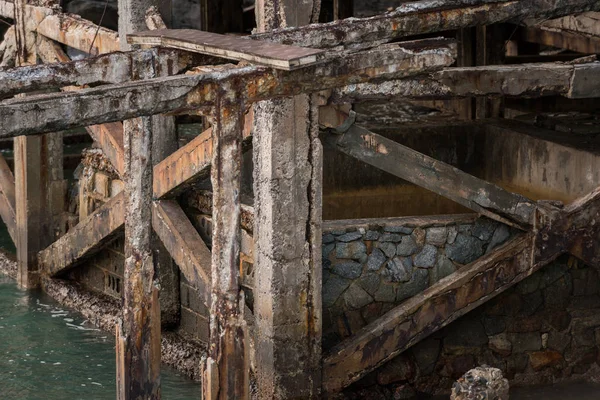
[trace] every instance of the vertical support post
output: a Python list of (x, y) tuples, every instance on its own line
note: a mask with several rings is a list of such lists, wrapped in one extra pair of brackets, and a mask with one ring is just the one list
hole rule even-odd
[[(319, 398), (321, 386), (321, 328), (322, 322), (321, 289), (322, 281), (321, 258), (322, 205), (321, 196), (322, 174), (322, 148), (318, 136), (318, 108), (307, 94), (290, 98), (266, 101), (256, 104), (254, 110), (254, 135), (253, 139), (255, 212), (254, 234), (255, 248), (255, 339), (258, 395), (259, 399)], [(319, 1), (301, 3), (290, 0), (267, 1), (257, 0), (256, 5), (258, 29), (262, 31), (288, 26), (298, 26), (319, 20)], [(273, 13), (273, 7), (278, 7), (279, 13)]]
[[(499, 65), (504, 63), (505, 49), (504, 31), (502, 26), (498, 24), (476, 27), (476, 65), (480, 66), (487, 65)], [(503, 99), (499, 98), (484, 97), (476, 99), (476, 119), (501, 117), (503, 113)]]
[(244, 296), (239, 283), (241, 234), (240, 221), (241, 210), (240, 206), (242, 151), (241, 145), (244, 119), (242, 104), (233, 104), (236, 100), (235, 91), (227, 84), (218, 96), (213, 115), (213, 152), (211, 174), (213, 193), (213, 226), (212, 249), (210, 327), (209, 356), (204, 367), (203, 382), (203, 399), (208, 400), (244, 400), (249, 398), (249, 358), (247, 354), (247, 327), (243, 316), (244, 304)]
[[(61, 197), (61, 190), (65, 189), (62, 170), (62, 133), (14, 138), (15, 165), (14, 169), (15, 181), (16, 244), (18, 268), (18, 284), (23, 287), (36, 287), (39, 283), (39, 274), (37, 262), (37, 253), (55, 240), (58, 232), (57, 223), (64, 208), (64, 197)], [(37, 57), (36, 52), (35, 30), (43, 15), (34, 13), (30, 14), (27, 10), (27, 0), (17, 0), (14, 4), (15, 35), (17, 47), (16, 66), (35, 65)]]
[(354, 0), (333, 0), (333, 20), (337, 20), (349, 18), (353, 16), (354, 4)]
[[(123, 305), (123, 320), (117, 331), (117, 399), (122, 400), (141, 400), (160, 399), (160, 357), (161, 345), (159, 293), (151, 248), (152, 234), (153, 127), (153, 117), (140, 117), (123, 122), (124, 139), (125, 189), (125, 263)], [(121, 50), (130, 50), (126, 40), (126, 34), (139, 30), (145, 30), (145, 11), (154, 4), (147, 0), (119, 0), (119, 33)], [(153, 56), (148, 62), (149, 69), (140, 65), (134, 72), (145, 77), (155, 76), (155, 61)]]

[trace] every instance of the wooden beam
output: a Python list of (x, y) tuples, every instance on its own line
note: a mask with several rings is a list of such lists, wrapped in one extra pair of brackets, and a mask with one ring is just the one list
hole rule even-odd
[(124, 176), (125, 168), (124, 170), (123, 137), (123, 124), (120, 122), (112, 122), (104, 124), (88, 126), (86, 129), (89, 134), (100, 147), (105, 155), (110, 161), (112, 165), (120, 176)]
[(586, 11), (598, 11), (600, 7), (597, 3), (586, 0), (562, 0), (550, 2), (543, 0), (456, 0), (450, 1), (424, 0), (401, 4), (395, 11), (374, 17), (336, 21), (330, 23), (301, 26), (292, 24), (293, 28), (282, 29), (271, 32), (254, 34), (251, 38), (314, 48), (330, 48), (358, 43), (366, 44), (378, 41), (388, 41), (394, 39), (427, 33), (446, 31), (480, 25), (487, 25), (503, 22), (519, 22), (527, 18), (544, 19), (554, 18)]
[(534, 202), (520, 195), (508, 192), (497, 186), (468, 174), (460, 170), (358, 126), (354, 125), (341, 135), (329, 134), (325, 140), (342, 152), (385, 171), (443, 196), (477, 212), (501, 222), (524, 227), (532, 225), (536, 206)]
[(600, 12), (587, 12), (575, 15), (571, 15), (556, 19), (546, 21), (539, 25), (542, 28), (547, 30), (568, 31), (595, 36), (600, 36)]
[(244, 82), (240, 91), (241, 98), (251, 102), (297, 94), (303, 92), (314, 92), (326, 89), (369, 81), (373, 79), (397, 79), (439, 69), (454, 62), (455, 45), (447, 41), (425, 40), (381, 46), (375, 49), (354, 53), (335, 53), (330, 61), (314, 66), (290, 72), (267, 69), (262, 67), (220, 68), (213, 72), (191, 75), (150, 79), (118, 85), (109, 85), (73, 92), (33, 96), (23, 99), (10, 99), (0, 103), (0, 138), (19, 135), (53, 131), (122, 120), (142, 115), (149, 115), (179, 110), (206, 109), (214, 104), (216, 94), (221, 86), (233, 81)]
[(0, 0), (0, 16), (4, 18), (10, 18), (10, 19), (14, 18), (14, 5), (13, 1), (4, 0)]
[(566, 49), (586, 54), (591, 54), (600, 53), (600, 36), (594, 36), (562, 30), (558, 31), (535, 27), (523, 27), (520, 31), (520, 36), (522, 40), (529, 42), (541, 44), (558, 48)]
[(530, 97), (554, 96), (558, 95), (570, 98), (594, 98), (600, 90), (600, 81), (590, 78), (600, 73), (600, 62), (591, 62), (580, 64), (554, 63), (541, 63), (449, 68), (413, 79), (394, 80), (381, 83), (366, 83), (333, 89), (329, 102), (337, 104), (351, 102), (398, 99), (436, 99), (460, 97), (485, 96)]
[(6, 227), (13, 242), (16, 242), (16, 223), (15, 200), (15, 180), (13, 174), (8, 165), (5, 158), (0, 154), (0, 215)]
[(218, 91), (213, 120), (213, 151), (211, 177), (213, 192), (213, 221), (211, 277), (212, 291), (209, 349), (208, 357), (203, 367), (203, 398), (215, 400), (237, 399), (242, 400), (249, 399), (249, 376), (248, 335), (244, 314), (244, 296), (240, 289), (240, 254), (241, 240), (240, 217), (241, 212), (240, 205), (242, 150), (241, 145), (244, 119), (243, 109), (239, 102), (239, 95), (231, 85), (225, 85)]
[(72, 268), (85, 257), (102, 248), (102, 245), (111, 240), (123, 226), (125, 209), (124, 192), (121, 192), (92, 213), (58, 240), (45, 249), (39, 252), (38, 257), (41, 269), (50, 276), (57, 276)]
[(357, 334), (335, 346), (323, 360), (323, 387), (326, 392), (336, 392), (351, 384), (421, 340), (492, 298), (532, 274), (540, 267), (532, 262), (533, 235), (525, 234), (514, 239), (431, 286), (424, 291), (404, 302), (366, 326)]
[(98, 26), (91, 22), (75, 15), (69, 14), (53, 14), (46, 17), (37, 27), (37, 33), (46, 37), (84, 52), (96, 55), (120, 51), (119, 39), (117, 32)]
[(177, 202), (172, 200), (160, 200), (153, 203), (153, 226), (160, 239), (179, 267), (188, 282), (202, 293), (205, 304), (210, 306), (211, 296), (210, 292), (211, 284), (211, 269), (210, 265), (211, 255), (210, 251)]

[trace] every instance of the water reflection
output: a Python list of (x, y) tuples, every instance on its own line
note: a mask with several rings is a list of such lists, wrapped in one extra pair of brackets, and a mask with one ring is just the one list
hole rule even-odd
[[(43, 293), (24, 291), (19, 289), (13, 280), (0, 275), (0, 383), (0, 398), (5, 399), (43, 400), (66, 399), (115, 399), (115, 365), (114, 338), (106, 333), (99, 330), (74, 312), (61, 307)], [(167, 370), (162, 373), (162, 386), (163, 398), (181, 400), (200, 398), (200, 389), (198, 384), (179, 376), (173, 371)]]

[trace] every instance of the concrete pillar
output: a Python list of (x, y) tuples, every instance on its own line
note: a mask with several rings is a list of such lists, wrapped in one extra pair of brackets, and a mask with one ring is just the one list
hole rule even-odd
[[(254, 205), (255, 215), (254, 230), (255, 252), (255, 339), (258, 395), (260, 399), (318, 399), (321, 385), (321, 262), (322, 148), (318, 136), (318, 109), (307, 94), (294, 97), (262, 102), (255, 105), (253, 148), (254, 156)], [(275, 1), (258, 0), (256, 5), (258, 27), (261, 32), (280, 27), (304, 25), (318, 20), (319, 2)]]

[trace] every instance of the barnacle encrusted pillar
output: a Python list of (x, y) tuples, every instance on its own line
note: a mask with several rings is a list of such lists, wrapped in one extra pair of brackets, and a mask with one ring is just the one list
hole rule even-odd
[[(318, 136), (318, 111), (308, 94), (294, 97), (261, 102), (255, 105), (253, 149), (254, 153), (255, 265), (255, 285), (256, 355), (258, 395), (260, 399), (302, 399), (319, 398), (321, 383), (321, 219), (322, 148)], [(302, 2), (282, 0), (271, 1), (257, 0), (257, 21), (260, 32), (282, 27), (305, 25), (318, 20), (319, 0)]]

